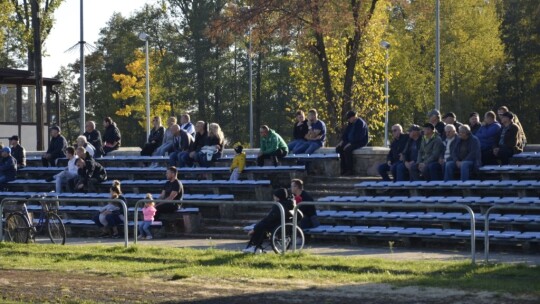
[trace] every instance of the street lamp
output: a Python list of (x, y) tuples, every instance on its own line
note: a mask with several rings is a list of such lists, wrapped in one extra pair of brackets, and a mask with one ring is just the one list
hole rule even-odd
[(149, 35), (143, 32), (142, 32), (137, 36), (140, 40), (145, 42), (146, 68), (146, 125), (147, 139), (150, 135), (150, 86), (149, 77), (150, 79), (149, 70), (149, 60), (148, 41), (150, 37)]
[(436, 20), (436, 38), (435, 67), (435, 109), (440, 110), (440, 0), (436, 0), (435, 10)]
[(383, 40), (383, 41), (380, 42), (380, 46), (386, 50), (385, 60), (386, 64), (385, 79), (385, 129), (384, 146), (388, 148), (388, 127), (389, 99), (389, 70), (388, 72), (389, 66), (389, 50), (390, 46), (391, 46), (389, 42)]
[(252, 38), (251, 36), (252, 32), (251, 25), (248, 32), (249, 39), (248, 50), (248, 54), (249, 76), (249, 103), (250, 111), (249, 115), (250, 137), (250, 148), (254, 148), (253, 141), (253, 100), (252, 83), (252, 79), (253, 73), (252, 68), (253, 64), (252, 59)]

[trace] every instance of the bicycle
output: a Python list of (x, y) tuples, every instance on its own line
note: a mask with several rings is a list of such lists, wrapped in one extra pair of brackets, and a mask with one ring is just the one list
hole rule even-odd
[(7, 240), (18, 243), (29, 243), (30, 241), (35, 242), (37, 235), (42, 233), (46, 227), (48, 237), (53, 244), (58, 244), (65, 245), (66, 235), (65, 227), (60, 216), (57, 214), (58, 206), (58, 202), (40, 202), (42, 208), (38, 219), (31, 222), (29, 214), (25, 203), (22, 204), (22, 211), (16, 211), (10, 214), (6, 219), (6, 228), (5, 228)]

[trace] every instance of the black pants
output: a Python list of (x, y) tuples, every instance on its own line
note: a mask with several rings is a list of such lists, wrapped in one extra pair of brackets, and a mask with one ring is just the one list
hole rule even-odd
[(268, 232), (272, 232), (276, 227), (280, 225), (279, 223), (275, 223), (264, 221), (266, 220), (262, 220), (256, 224), (253, 230), (254, 231), (252, 235), (248, 244), (248, 246), (255, 246), (260, 247), (262, 244)]
[(351, 144), (345, 148), (346, 144), (341, 144), (337, 146), (336, 147), (336, 152), (340, 154), (341, 168), (342, 175), (344, 173), (351, 173), (354, 171), (353, 168), (353, 154), (352, 156), (353, 151), (359, 148), (360, 148), (360, 146), (355, 144)]
[(140, 153), (141, 156), (152, 156), (153, 152), (159, 147), (159, 144), (155, 143), (146, 143), (142, 149)]
[(257, 158), (257, 165), (259, 166), (263, 166), (264, 164), (264, 160), (267, 159), (272, 159), (274, 167), (278, 165), (278, 159), (283, 159), (289, 153), (283, 148), (281, 148), (269, 154), (263, 154)]
[(155, 220), (159, 220), (160, 215), (163, 214), (168, 214), (175, 213), (178, 209), (179, 207), (177, 203), (176, 202), (174, 203), (170, 202), (172, 203), (163, 203), (155, 207), (156, 209)]
[(57, 158), (54, 158), (52, 157), (49, 159), (42, 157), (42, 165), (45, 167), (54, 167), (56, 166), (56, 162)]
[(515, 151), (511, 148), (506, 147), (508, 146), (501, 146), (496, 157), (501, 163), (501, 165), (508, 165), (509, 163), (510, 158), (513, 156), (514, 152)]

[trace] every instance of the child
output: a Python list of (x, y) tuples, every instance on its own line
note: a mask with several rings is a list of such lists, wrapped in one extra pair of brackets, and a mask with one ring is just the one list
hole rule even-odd
[[(140, 233), (138, 237), (138, 239), (145, 239), (149, 240), (153, 239), (153, 238), (150, 231), (150, 227), (154, 221), (154, 217), (156, 213), (156, 208), (154, 207), (155, 203), (153, 202), (147, 202), (142, 210), (144, 218), (144, 221), (139, 222), (139, 229)], [(149, 192), (146, 196), (146, 199), (151, 200), (153, 199), (152, 195)]]
[(234, 181), (239, 179), (239, 176), (243, 171), (245, 167), (246, 159), (246, 155), (244, 151), (243, 153), (243, 146), (239, 145), (234, 148), (234, 149), (237, 154), (235, 156), (231, 165), (230, 170), (231, 172), (230, 181)]

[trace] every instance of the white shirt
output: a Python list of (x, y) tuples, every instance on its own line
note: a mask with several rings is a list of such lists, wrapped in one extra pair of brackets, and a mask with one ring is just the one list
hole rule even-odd
[(450, 150), (452, 142), (455, 140), (456, 136), (455, 136), (451, 139), (446, 138), (446, 146), (444, 156), (444, 161), (446, 161), (450, 156), (451, 158), (451, 152)]
[[(193, 136), (195, 135), (195, 128), (193, 124), (192, 123), (185, 123), (187, 124), (182, 124), (181, 127), (183, 129), (189, 134)], [(189, 126), (187, 125), (189, 124)]]
[(78, 167), (76, 165), (76, 161), (78, 160), (78, 156), (76, 154), (73, 158), (68, 161), (67, 171), (70, 173), (75, 174), (75, 176), (78, 172)]

